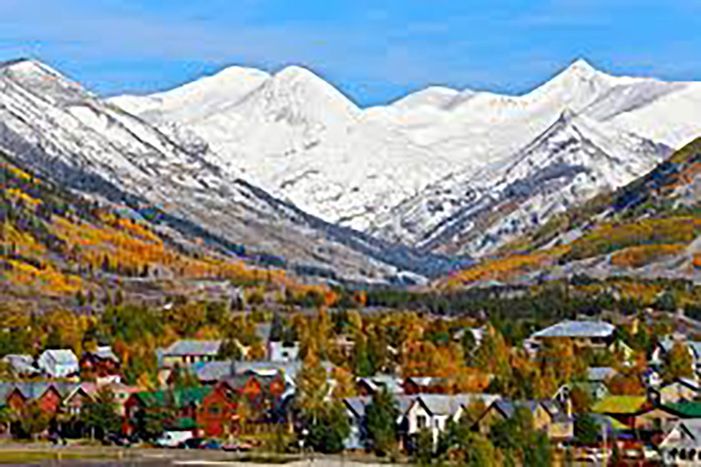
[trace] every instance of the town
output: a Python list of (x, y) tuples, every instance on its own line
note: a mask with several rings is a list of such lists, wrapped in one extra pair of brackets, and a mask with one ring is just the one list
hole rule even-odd
[(371, 457), (428, 465), (441, 462), (462, 465), (549, 465), (573, 462), (620, 465), (697, 464), (701, 459), (701, 346), (695, 321), (682, 315), (645, 309), (633, 314), (602, 314), (549, 321), (521, 338), (501, 322), (492, 323), (487, 317), (438, 315), (424, 312), (363, 309), (364, 297), (358, 295), (354, 307), (320, 307), (315, 311), (266, 311), (259, 306), (243, 311), (220, 302), (170, 302), (160, 307), (109, 305), (99, 316), (60, 311), (28, 316), (17, 310), (3, 308), (0, 375), (0, 425), (4, 437), (20, 440), (48, 440), (59, 445), (86, 438), (106, 445), (285, 453), (361, 453)]

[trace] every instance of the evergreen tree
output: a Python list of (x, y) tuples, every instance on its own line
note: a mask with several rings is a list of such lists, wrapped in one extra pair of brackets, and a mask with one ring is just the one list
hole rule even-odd
[(391, 452), (395, 448), (397, 438), (396, 423), (399, 413), (396, 401), (391, 393), (385, 387), (383, 390), (379, 391), (374, 394), (371, 402), (366, 408), (366, 426), (371, 447), (377, 455), (383, 456)]
[(88, 400), (81, 410), (80, 417), (86, 428), (97, 438), (101, 439), (109, 433), (114, 433), (119, 431), (120, 427), (120, 418), (116, 411), (117, 406), (113, 392), (107, 386), (98, 391), (94, 399)]

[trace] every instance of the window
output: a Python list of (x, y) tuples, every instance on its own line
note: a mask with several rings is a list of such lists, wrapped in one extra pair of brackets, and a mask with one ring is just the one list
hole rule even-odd
[(425, 416), (421, 415), (419, 415), (416, 420), (417, 422), (417, 427), (419, 430), (423, 429), (427, 427), (427, 419)]

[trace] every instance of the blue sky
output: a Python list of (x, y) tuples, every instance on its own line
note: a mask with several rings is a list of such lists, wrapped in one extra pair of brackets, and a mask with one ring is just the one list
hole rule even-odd
[(430, 84), (518, 93), (532, 88), (578, 57), (584, 57), (600, 69), (619, 74), (650, 75), (666, 79), (701, 81), (701, 0), (520, 0), (187, 0), (0, 0), (0, 59), (29, 56), (43, 60), (103, 95), (125, 92), (142, 93), (166, 89), (231, 64), (250, 65), (274, 71), (288, 64), (307, 65), (363, 105), (382, 103)]

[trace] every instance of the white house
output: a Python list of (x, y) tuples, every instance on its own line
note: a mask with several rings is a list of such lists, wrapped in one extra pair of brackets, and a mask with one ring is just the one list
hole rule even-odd
[(300, 352), (299, 343), (296, 342), (292, 343), (277, 341), (271, 341), (267, 343), (269, 360), (275, 362), (289, 362), (297, 360)]
[(447, 425), (450, 420), (457, 422), (461, 417), (465, 408), (476, 402), (481, 402), (487, 407), (500, 398), (496, 395), (484, 394), (459, 394), (453, 395), (431, 394), (423, 394), (417, 396), (408, 409), (405, 416), (406, 434), (412, 436), (425, 429), (430, 429), (434, 442), (437, 442), (439, 434), (445, 430)]
[(69, 349), (55, 349), (44, 351), (39, 357), (37, 361), (37, 365), (40, 370), (51, 378), (62, 378), (74, 376), (79, 374), (79, 360), (73, 351)]
[(687, 419), (678, 421), (676, 424), (664, 438), (659, 447), (662, 454), (663, 462), (667, 465), (685, 466), (698, 465), (701, 463), (701, 419)]

